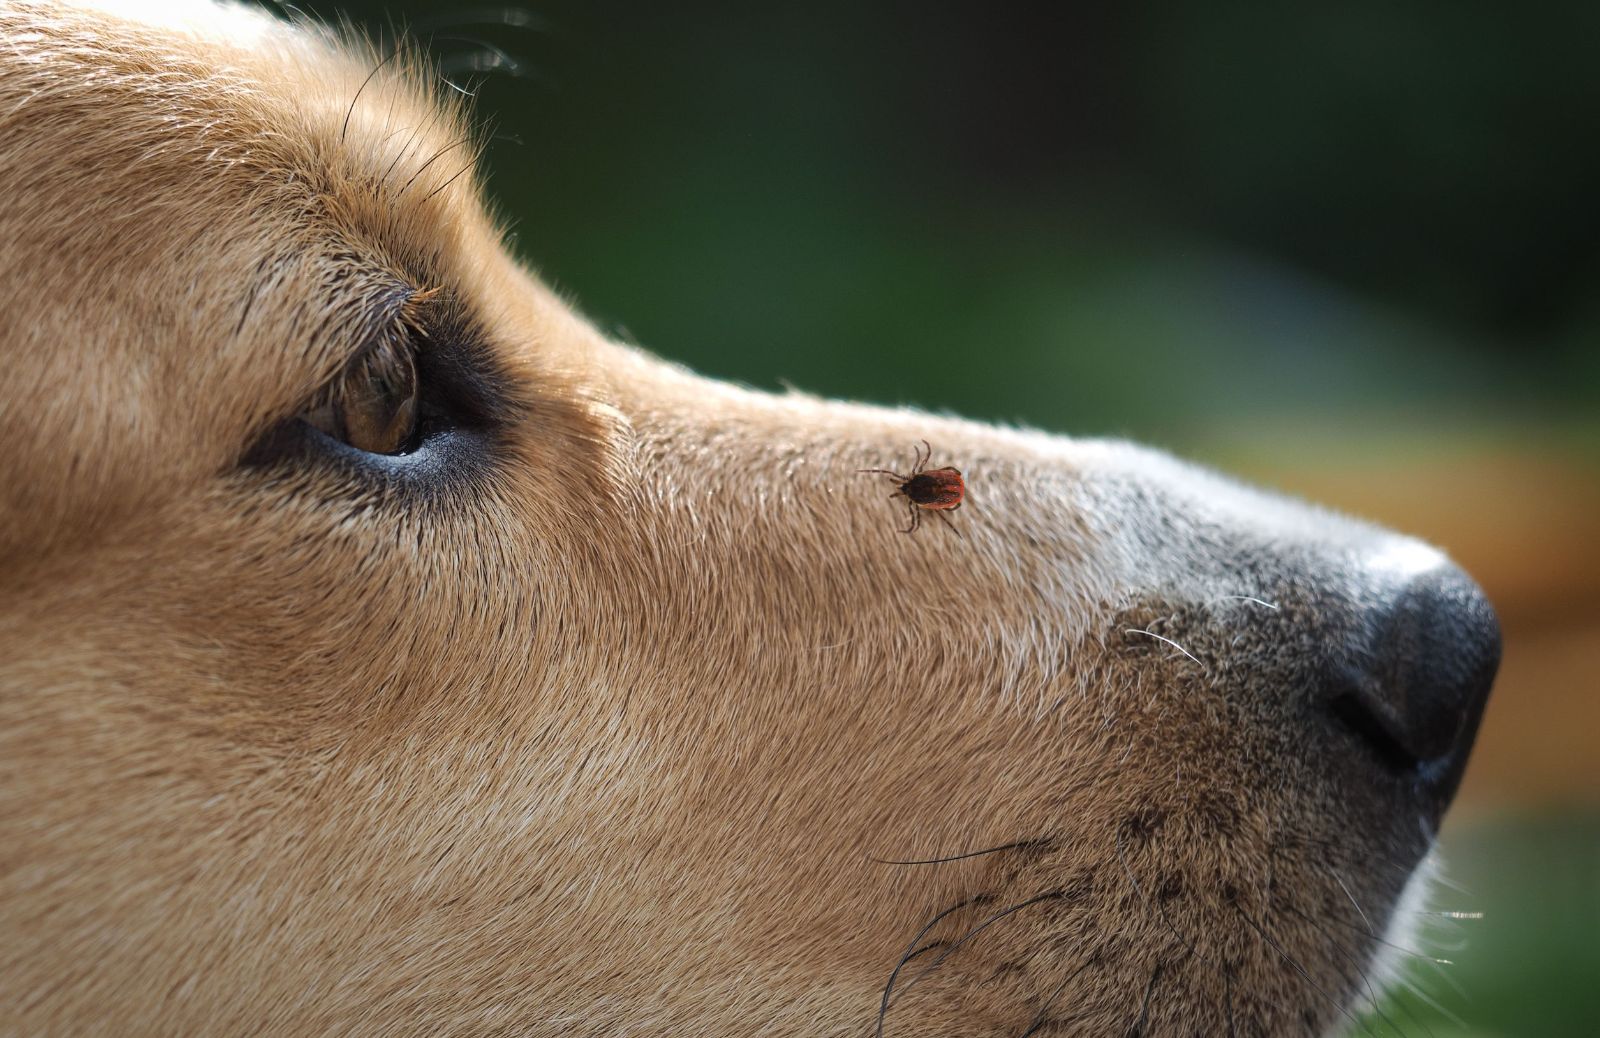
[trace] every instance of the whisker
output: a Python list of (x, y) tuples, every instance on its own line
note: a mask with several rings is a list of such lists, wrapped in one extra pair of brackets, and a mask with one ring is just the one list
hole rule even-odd
[(1139, 1016), (1130, 1029), (1128, 1033), (1130, 1037), (1143, 1035), (1145, 1028), (1148, 1024), (1150, 1004), (1156, 982), (1160, 977), (1165, 966), (1165, 962), (1158, 962), (1147, 985)]
[[(1422, 960), (1432, 969), (1428, 977), (1438, 979), (1448, 986), (1452, 991), (1465, 1002), (1470, 998), (1464, 986), (1450, 972), (1443, 968), (1444, 965), (1453, 965), (1453, 963), (1441, 963), (1437, 960)], [(1425, 978), (1413, 976), (1408, 980), (1413, 985), (1421, 983)]]
[(425, 203), (448, 187), (457, 179), (468, 171), (476, 166), (481, 156), (481, 150), (466, 164), (449, 178), (424, 197), (421, 201)]
[(1281, 608), (1276, 604), (1252, 596), (1232, 595), (1222, 596), (1212, 601), (1240, 601), (1256, 604), (1277, 612)]
[(351, 101), (341, 128), (340, 143), (344, 143), (354, 108), (365, 89), (382, 68), (397, 56), (400, 48), (397, 46), (373, 68), (361, 83)]
[(1370, 920), (1365, 913), (1340, 875), (1336, 870), (1330, 870), (1336, 881), (1362, 920), (1368, 935), (1374, 937), (1378, 936), (1373, 930)]
[(1042, 1003), (1039, 1010), (1027, 1029), (1018, 1038), (1029, 1038), (1041, 1030), (1049, 1019), (1049, 1012), (1056, 1000), (1070, 982), (1100, 960), (1097, 953), (1092, 955), (1062, 979), (1048, 997)]
[(1426, 962), (1441, 966), (1451, 966), (1456, 964), (1451, 960), (1436, 957), (1416, 949), (1406, 947), (1388, 940), (1371, 932), (1371, 930), (1339, 918), (1329, 918), (1326, 922), (1348, 928), (1369, 938), (1378, 944)]
[(983, 903), (991, 899), (992, 895), (980, 894), (966, 899), (936, 914), (912, 939), (891, 973), (885, 987), (881, 1001), (875, 1033), (878, 1038), (882, 1038), (886, 1016), (895, 984), (902, 969), (919, 951), (920, 942), (939, 922), (956, 912), (969, 906)]
[[(1478, 897), (1474, 892), (1459, 882), (1447, 876), (1436, 870), (1430, 881), (1433, 886), (1441, 887), (1470, 900), (1477, 901)], [(1401, 863), (1394, 863), (1393, 867), (1405, 871), (1405, 866)], [(1436, 860), (1431, 853), (1428, 859)]]
[(1414, 982), (1408, 985), (1407, 989), (1410, 994), (1424, 1002), (1435, 1011), (1446, 1017), (1451, 1023), (1464, 1032), (1468, 1030), (1466, 1023), (1456, 1014), (1448, 1009), (1430, 995), (1419, 985)]
[[(1290, 912), (1313, 927), (1329, 941), (1330, 945), (1349, 965), (1353, 966), (1365, 989), (1372, 1011), (1395, 1032), (1404, 1038), (1406, 1032), (1396, 1024), (1383, 1009), (1376, 988), (1371, 982), (1370, 975), (1360, 959), (1342, 946), (1341, 942), (1317, 920), (1286, 902), (1277, 902), (1272, 906)], [(1417, 1023), (1432, 1037), (1432, 1031), (1419, 1021), (1412, 1020)]]
[(411, 136), (392, 158), (380, 179), (386, 184), (400, 162), (409, 156), (412, 149), (420, 138), (429, 130), (440, 116), (443, 110), (442, 106), (434, 106), (421, 124), (411, 128)]
[(396, 194), (403, 196), (420, 175), (424, 172), (436, 161), (445, 154), (464, 144), (469, 143), (472, 139), (472, 135), (468, 134), (457, 139), (446, 145), (419, 166)]
[(1193, 957), (1204, 961), (1205, 957), (1200, 954), (1194, 944), (1181, 933), (1166, 915), (1165, 910), (1159, 901), (1152, 901), (1134, 875), (1127, 861), (1122, 844), (1124, 833), (1119, 827), (1116, 839), (1116, 850), (1123, 869), (1138, 896), (1148, 905), (1154, 904), (1163, 923)]
[(470, 89), (454, 82), (446, 76), (440, 75), (438, 78), (445, 86), (470, 99), (476, 99), (478, 92), (481, 88), (481, 82)]
[(877, 858), (869, 855), (868, 860), (878, 864), (904, 866), (940, 864), (1009, 850), (1028, 848), (1041, 845), (1046, 841), (1036, 839), (1013, 842), (993, 847), (934, 858), (909, 860), (893, 860)]
[(1198, 665), (1204, 666), (1199, 659), (1174, 640), (1144, 629), (1125, 628), (1126, 633), (1142, 634), (1153, 638), (1169, 645)]
[(1366, 1024), (1349, 1011), (1313, 980), (1300, 962), (1288, 953), (1235, 902), (1232, 906), (1240, 916), (1259, 936), (1315, 990), (1332, 1006), (1369, 1036), (1376, 1038)]
[(1059, 899), (1064, 896), (1064, 891), (1057, 890), (1038, 895), (1013, 905), (992, 915), (954, 942), (932, 962), (901, 988), (901, 995), (925, 978), (952, 955), (977, 937), (992, 925), (1028, 907), (1047, 901)]
[(1412, 1023), (1419, 1027), (1431, 1038), (1436, 1038), (1431, 1029), (1411, 1008), (1403, 998), (1396, 1003), (1400, 1009)]
[(1236, 1038), (1236, 1027), (1234, 1015), (1233, 992), (1233, 969), (1224, 969), (1225, 987), (1225, 1009), (1228, 1027), (1228, 1038)]

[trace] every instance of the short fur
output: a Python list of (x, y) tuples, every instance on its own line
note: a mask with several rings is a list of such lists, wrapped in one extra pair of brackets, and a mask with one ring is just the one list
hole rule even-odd
[[(1401, 793), (1359, 779), (1361, 747), (1318, 719), (1310, 689), (1317, 651), (1363, 624), (1362, 604), (1393, 573), (1439, 562), (1424, 545), (1244, 488), (1141, 449), (716, 384), (606, 339), (513, 260), (477, 196), (473, 132), (418, 64), (233, 6), (0, 0), (0, 974), (0, 1030), (16, 1034), (746, 1035), (1291, 1034), (1340, 1028), (1373, 997), (1375, 961), (1406, 924), (1398, 905), (1432, 834)], [(382, 301), (425, 294), (499, 394), (486, 441), (466, 459), (418, 454), (365, 470), (261, 447), (312, 400), (370, 334)], [(923, 438), (968, 480), (959, 538), (935, 523), (909, 537), (870, 468), (897, 468)]]

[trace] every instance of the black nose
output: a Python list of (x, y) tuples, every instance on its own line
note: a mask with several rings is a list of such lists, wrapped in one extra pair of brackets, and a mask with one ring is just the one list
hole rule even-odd
[(1443, 563), (1411, 578), (1372, 614), (1374, 621), (1336, 684), (1330, 703), (1335, 716), (1369, 745), (1389, 771), (1412, 780), (1435, 812), (1443, 812), (1458, 787), (1502, 653), (1497, 616), (1477, 585), (1458, 568)]

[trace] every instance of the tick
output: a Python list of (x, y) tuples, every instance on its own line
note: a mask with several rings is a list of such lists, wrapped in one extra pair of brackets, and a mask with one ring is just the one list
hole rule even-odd
[(884, 475), (898, 486), (890, 500), (904, 497), (907, 501), (911, 517), (910, 525), (903, 532), (909, 534), (918, 529), (924, 511), (931, 511), (959, 534), (960, 533), (945, 513), (959, 508), (963, 502), (966, 488), (961, 472), (953, 467), (925, 469), (933, 451), (927, 441), (923, 439), (921, 449), (916, 452), (911, 473), (906, 475), (883, 469), (864, 469), (859, 472)]

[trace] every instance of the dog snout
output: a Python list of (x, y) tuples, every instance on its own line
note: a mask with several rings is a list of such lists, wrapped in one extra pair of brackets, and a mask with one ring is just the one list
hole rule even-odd
[(1478, 586), (1459, 568), (1441, 559), (1433, 566), (1405, 576), (1374, 608), (1361, 645), (1353, 646), (1347, 666), (1330, 682), (1328, 705), (1337, 723), (1354, 732), (1377, 759), (1373, 765), (1408, 780), (1436, 817), (1445, 809), (1459, 785), (1499, 663), (1502, 642), (1496, 614)]

